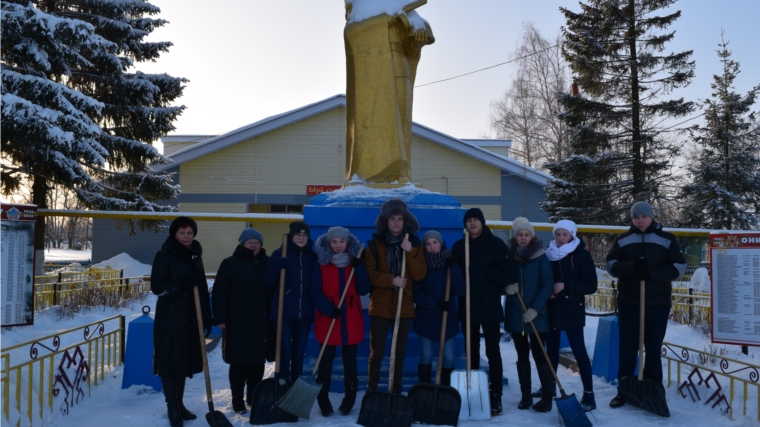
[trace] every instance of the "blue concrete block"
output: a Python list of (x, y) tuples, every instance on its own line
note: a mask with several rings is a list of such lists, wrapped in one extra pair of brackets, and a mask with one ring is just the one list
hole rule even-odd
[[(221, 337), (222, 335), (222, 331), (219, 327), (215, 326), (212, 326), (211, 331), (209, 336), (210, 338)], [(212, 320), (213, 318), (213, 296), (211, 292), (213, 290), (213, 286), (209, 291), (209, 296), (212, 315)]]
[(592, 364), (592, 374), (602, 378), (611, 383), (617, 380), (619, 365), (619, 341), (618, 316), (602, 317), (599, 321)]
[(162, 389), (161, 382), (159, 377), (153, 374), (152, 370), (153, 354), (153, 332), (154, 322), (144, 307), (143, 315), (133, 321), (129, 322), (125, 355), (124, 360), (124, 371), (122, 384), (122, 388), (128, 388), (133, 385), (143, 385), (151, 387), (159, 393)]

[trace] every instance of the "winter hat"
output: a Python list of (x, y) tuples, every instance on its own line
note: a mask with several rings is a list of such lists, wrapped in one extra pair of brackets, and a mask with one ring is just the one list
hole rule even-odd
[(559, 229), (563, 229), (568, 231), (575, 240), (577, 232), (577, 225), (573, 221), (569, 220), (559, 220), (555, 225), (553, 229), (553, 233)]
[(289, 237), (292, 238), (294, 234), (299, 234), (304, 233), (308, 235), (310, 234), (310, 226), (306, 222), (302, 221), (296, 221), (289, 224)]
[(263, 246), (263, 235), (257, 230), (253, 228), (245, 228), (242, 232), (239, 238), (239, 243), (242, 245), (247, 241), (251, 239), (255, 239), (259, 241)]
[(632, 220), (635, 216), (643, 215), (647, 216), (653, 219), (654, 217), (653, 207), (647, 202), (642, 201), (634, 204), (631, 209), (631, 216)]
[(435, 239), (443, 246), (445, 246), (445, 243), (443, 239), (441, 234), (438, 231), (434, 230), (428, 230), (423, 236), (422, 240), (422, 244), (425, 245), (426, 241), (431, 238)]
[(169, 228), (169, 233), (173, 238), (179, 229), (183, 228), (188, 226), (192, 228), (194, 236), (197, 236), (197, 224), (192, 218), (184, 216), (180, 216), (173, 220)]
[(512, 236), (514, 236), (521, 230), (528, 230), (533, 238), (535, 236), (535, 232), (533, 226), (526, 217), (516, 217), (512, 224)]
[(466, 228), (467, 221), (471, 218), (475, 218), (479, 220), (484, 227), (486, 223), (482, 209), (474, 207), (466, 211), (463, 219), (463, 223)]
[(349, 230), (343, 227), (337, 226), (336, 227), (332, 227), (328, 229), (327, 236), (327, 240), (330, 241), (336, 238), (340, 238), (348, 241), (349, 235), (350, 234)]
[(404, 219), (404, 226), (409, 233), (417, 233), (419, 230), (419, 223), (415, 216), (409, 212), (407, 204), (403, 200), (392, 198), (383, 203), (381, 207), (381, 211), (376, 220), (376, 231), (381, 234), (387, 230), (387, 221), (391, 216), (402, 215)]

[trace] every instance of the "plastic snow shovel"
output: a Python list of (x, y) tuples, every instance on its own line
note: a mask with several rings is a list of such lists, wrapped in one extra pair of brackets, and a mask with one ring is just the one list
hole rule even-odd
[[(409, 397), (399, 394), (392, 394), (394, 380), (397, 336), (399, 327), (402, 301), (404, 289), (399, 287), (397, 309), (391, 344), (391, 349), (388, 392), (372, 391), (367, 392), (363, 398), (357, 423), (366, 427), (408, 427), (412, 425), (415, 411), (414, 406)], [(406, 263), (406, 253), (404, 253), (400, 277), (405, 277)], [(409, 239), (407, 234), (404, 239)]]
[[(446, 425), (457, 426), (461, 405), (461, 397), (458, 391), (452, 386), (440, 385), (448, 311), (443, 311), (435, 384), (415, 384), (409, 391), (408, 395), (415, 407), (414, 422), (431, 425)], [(449, 302), (451, 281), (450, 269), (447, 276), (444, 301)]]
[[(280, 275), (276, 343), (275, 368), (274, 377), (261, 380), (254, 390), (252, 401), (250, 424), (265, 425), (283, 422), (296, 422), (298, 417), (282, 410), (276, 406), (276, 402), (285, 395), (293, 383), (286, 378), (280, 378), (279, 372), (280, 368), (281, 343), (283, 310), (285, 277), (285, 269), (281, 269)], [(286, 259), (287, 253), (288, 235), (283, 235), (282, 251), (282, 257)]]
[(632, 376), (625, 376), (620, 379), (618, 390), (628, 404), (633, 406), (663, 417), (670, 417), (670, 414), (666, 399), (664, 386), (661, 382), (643, 378), (644, 364), (644, 339), (645, 317), (645, 280), (640, 281), (640, 307), (639, 336), (638, 377)]
[(471, 362), (472, 358), (470, 340), (480, 338), (471, 336), (470, 278), (469, 269), (470, 263), (469, 232), (465, 231), (464, 235), (465, 243), (466, 315), (465, 347), (466, 351), (466, 371), (457, 370), (452, 373), (451, 384), (458, 392), (461, 398), (461, 407), (458, 419), (467, 420), (488, 420), (492, 417), (489, 398), (489, 384), (487, 375), (483, 370), (471, 370)]
[(232, 425), (223, 413), (214, 410), (213, 400), (208, 362), (201, 309), (198, 287), (196, 285), (193, 290), (200, 343), (205, 381), (209, 411), (206, 415), (206, 420), (211, 427), (232, 427)]

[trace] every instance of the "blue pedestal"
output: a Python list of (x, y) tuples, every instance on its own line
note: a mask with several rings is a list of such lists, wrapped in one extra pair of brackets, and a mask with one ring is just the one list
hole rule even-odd
[(617, 380), (619, 364), (619, 341), (618, 316), (603, 317), (599, 320), (592, 366), (592, 374), (596, 376), (604, 378), (607, 382), (613, 382)]
[(133, 321), (129, 322), (125, 355), (124, 362), (124, 370), (122, 388), (128, 388), (133, 385), (143, 385), (151, 387), (159, 393), (162, 389), (161, 382), (159, 377), (153, 374), (152, 368), (153, 354), (153, 333), (154, 321), (143, 307), (143, 315)]
[(561, 332), (560, 345), (560, 349), (570, 348), (570, 346), (569, 341), (565, 332), (563, 331)]

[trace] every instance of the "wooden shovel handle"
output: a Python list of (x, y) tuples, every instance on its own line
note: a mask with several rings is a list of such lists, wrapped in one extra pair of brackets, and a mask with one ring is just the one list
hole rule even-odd
[[(545, 357), (550, 370), (551, 371), (559, 389), (562, 395), (566, 394), (560, 382), (547, 353), (545, 349), (542, 341), (533, 321), (529, 321), (533, 330), (537, 341)], [(515, 295), (517, 296), (520, 302), (522, 307), (523, 313), (527, 311), (527, 309), (521, 296), (519, 291)]]
[[(438, 359), (437, 364), (435, 384), (438, 385), (440, 384), (442, 368), (442, 364), (444, 349), (448, 311), (444, 311), (442, 315), (442, 325), (441, 329)], [(450, 268), (448, 268), (446, 285), (445, 292), (444, 301), (449, 302), (450, 294), (451, 281), (451, 277)]]
[(640, 280), (640, 303), (639, 336), (639, 356), (638, 360), (639, 364), (638, 373), (638, 380), (641, 381), (643, 380), (644, 363), (644, 339), (645, 317), (645, 287), (646, 283), (645, 280)]
[(194, 300), (200, 343), (204, 374), (208, 405), (211, 413), (215, 412), (214, 411), (211, 386), (210, 377), (204, 332), (199, 293), (197, 285), (193, 289)]
[(471, 286), (469, 269), (470, 265), (470, 250), (469, 233), (466, 229), (464, 233), (465, 247), (465, 269), (466, 291), (466, 326), (465, 337), (467, 337), (465, 344), (466, 354), (466, 385), (468, 389), (472, 386), (470, 384), (471, 374), (471, 341), (473, 338), (471, 332), (471, 318), (470, 295), (470, 284)]
[[(392, 393), (395, 369), (396, 350), (397, 338), (400, 321), (400, 316), (402, 304), (404, 288), (399, 288), (399, 292), (396, 315), (395, 320), (392, 338), (390, 363), (389, 372), (389, 393)], [(404, 251), (402, 262), (401, 274), (400, 277), (405, 278), (406, 262), (407, 262), (406, 251)], [(408, 232), (405, 236), (405, 240), (408, 240)]]
[[(316, 375), (322, 357), (328, 342), (337, 319), (333, 318), (329, 328), (324, 342), (322, 346), (319, 354), (314, 368), (311, 375)], [(347, 281), (343, 292), (338, 304), (336, 308), (340, 309), (341, 308), (345, 298), (356, 268), (352, 268)], [(361, 255), (364, 245), (363, 243), (359, 250), (359, 257)]]
[[(280, 370), (281, 343), (282, 339), (281, 335), (283, 318), (284, 294), (286, 271), (286, 269), (281, 269), (280, 273), (279, 292), (278, 304), (277, 327), (276, 344), (275, 367), (275, 375), (279, 374)], [(283, 237), (281, 253), (282, 258), (287, 259), (288, 234), (284, 234)]]

